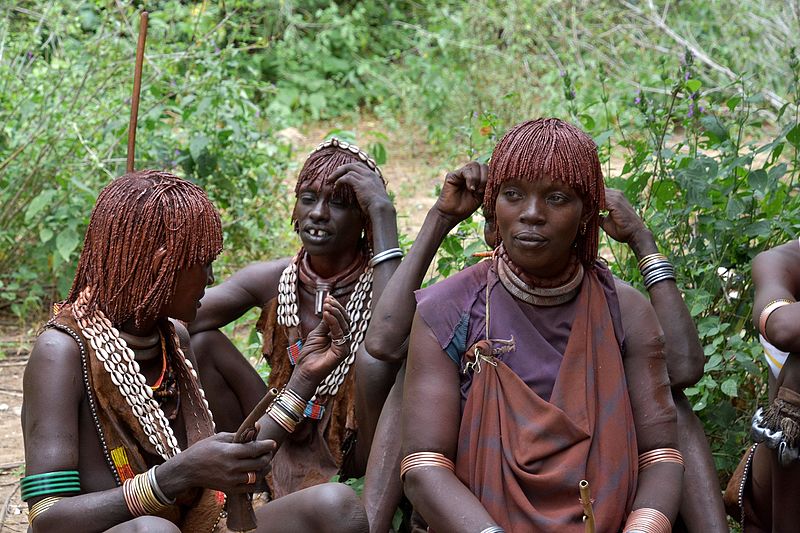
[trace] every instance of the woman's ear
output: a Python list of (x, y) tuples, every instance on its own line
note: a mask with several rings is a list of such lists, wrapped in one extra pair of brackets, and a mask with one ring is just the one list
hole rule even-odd
[(156, 251), (153, 256), (152, 263), (152, 272), (155, 279), (160, 271), (164, 261), (166, 257), (167, 251), (165, 247), (161, 246)]

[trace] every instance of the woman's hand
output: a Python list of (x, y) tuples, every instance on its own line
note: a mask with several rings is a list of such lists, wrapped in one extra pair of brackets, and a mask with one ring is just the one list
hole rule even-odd
[[(258, 492), (266, 490), (265, 476), (269, 471), (276, 445), (273, 440), (263, 440), (244, 443), (233, 443), (234, 433), (222, 432), (206, 438), (196, 443), (158, 467), (157, 472), (158, 483), (168, 497), (175, 497), (185, 490), (196, 487), (219, 490), (227, 493), (248, 492)], [(255, 483), (247, 483), (253, 480), (254, 473)]]
[(353, 190), (360, 208), (364, 214), (371, 217), (375, 209), (394, 208), (382, 180), (378, 174), (363, 163), (349, 163), (339, 167), (328, 177), (334, 186), (349, 185)]
[(614, 189), (606, 188), (606, 208), (609, 212), (607, 216), (601, 218), (601, 225), (603, 229), (610, 237), (619, 242), (628, 243), (639, 233), (649, 231), (642, 220), (637, 214), (627, 199), (621, 191)]
[[(349, 317), (343, 306), (333, 297), (329, 295), (324, 302), (321, 322), (309, 333), (298, 358), (296, 369), (310, 382), (318, 384), (350, 354), (350, 343), (351, 337)], [(303, 394), (300, 390), (295, 389), (298, 393)]]
[(488, 178), (488, 165), (473, 161), (457, 170), (447, 174), (440, 194), (434, 206), (440, 215), (454, 226), (468, 217), (482, 204), (485, 188)]

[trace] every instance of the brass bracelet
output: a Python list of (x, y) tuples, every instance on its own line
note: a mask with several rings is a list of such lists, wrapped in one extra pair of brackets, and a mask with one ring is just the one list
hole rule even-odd
[(626, 533), (634, 532), (651, 533), (671, 533), (672, 528), (670, 521), (661, 511), (651, 508), (640, 508), (635, 510), (629, 515), (623, 530)]
[(787, 299), (775, 299), (766, 304), (760, 314), (759, 319), (759, 331), (763, 338), (769, 342), (766, 332), (766, 328), (767, 322), (772, 313), (781, 307), (795, 303), (794, 301)]
[(410, 470), (416, 468), (429, 466), (443, 468), (455, 472), (455, 466), (452, 460), (437, 452), (417, 452), (408, 455), (403, 458), (400, 468), (400, 476), (402, 481), (406, 473)]
[(61, 497), (46, 497), (32, 505), (30, 507), (28, 514), (28, 523), (32, 526), (33, 522), (36, 518), (50, 509), (54, 505), (63, 498)]
[(650, 264), (659, 261), (668, 261), (668, 258), (664, 254), (658, 253), (652, 253), (654, 254), (649, 254), (641, 258), (638, 262), (638, 267), (641, 272), (645, 268)]
[(267, 410), (267, 415), (280, 426), (289, 433), (293, 433), (298, 423), (280, 409), (276, 407), (274, 401)]
[(165, 509), (168, 505), (163, 504), (156, 496), (151, 485), (148, 472), (138, 474), (131, 479), (127, 479), (123, 484), (123, 493), (128, 509), (132, 516), (137, 517), (151, 514), (155, 514)]
[(683, 468), (684, 464), (681, 452), (679, 450), (672, 448), (659, 448), (640, 454), (638, 458), (638, 464), (639, 472), (656, 463), (663, 462), (670, 462), (680, 464)]

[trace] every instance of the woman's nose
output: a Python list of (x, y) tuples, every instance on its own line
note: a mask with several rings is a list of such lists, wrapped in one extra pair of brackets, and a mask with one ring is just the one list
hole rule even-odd
[(543, 200), (534, 196), (530, 196), (526, 201), (520, 214), (520, 220), (527, 223), (540, 223), (544, 221), (544, 209), (545, 205)]

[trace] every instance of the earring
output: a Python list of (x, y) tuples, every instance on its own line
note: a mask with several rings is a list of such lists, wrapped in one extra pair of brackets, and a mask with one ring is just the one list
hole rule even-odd
[(587, 221), (583, 221), (583, 222), (580, 229), (580, 235), (585, 235), (587, 230)]

